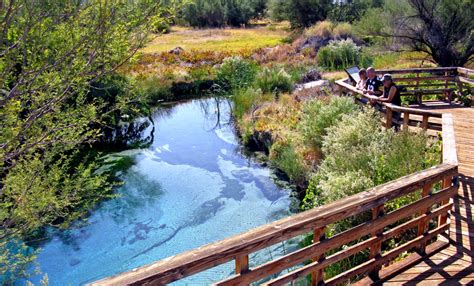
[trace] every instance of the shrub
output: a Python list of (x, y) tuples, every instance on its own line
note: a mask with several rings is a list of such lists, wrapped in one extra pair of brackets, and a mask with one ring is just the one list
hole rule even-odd
[(225, 58), (221, 66), (217, 69), (216, 76), (218, 82), (222, 85), (228, 88), (232, 89), (236, 89), (245, 87), (250, 85), (254, 80), (255, 76), (257, 72), (257, 67), (255, 63), (238, 56), (231, 57)]
[[(391, 130), (386, 130), (381, 127), (378, 114), (370, 108), (362, 112), (345, 116), (333, 126), (329, 127), (325, 136), (322, 149), (325, 157), (318, 170), (311, 180), (305, 200), (306, 207), (316, 206), (334, 201), (349, 195), (363, 191), (373, 186), (384, 183), (425, 168), (439, 162), (439, 151), (437, 147), (429, 148), (428, 140), (425, 134), (414, 134), (407, 132), (396, 133)], [(393, 201), (387, 205), (387, 210), (391, 210), (393, 204), (398, 206), (413, 200), (414, 196), (409, 196), (404, 198)]]
[(333, 29), (332, 33), (334, 37), (339, 38), (346, 38), (351, 37), (353, 36), (352, 25), (348, 23), (342, 22), (344, 23), (338, 23)]
[(334, 97), (326, 101), (319, 99), (315, 99), (310, 101), (305, 105), (302, 119), (299, 126), (306, 142), (316, 149), (321, 149), (323, 141), (323, 136), (325, 136), (327, 131), (326, 129), (334, 124), (341, 119), (344, 114), (352, 114), (357, 110), (357, 106), (353, 102), (352, 98), (342, 97)]
[(262, 99), (262, 94), (261, 90), (250, 88), (243, 88), (234, 90), (232, 97), (233, 105), (233, 116), (238, 119), (242, 118), (254, 105)]
[(333, 35), (333, 31), (334, 25), (331, 21), (326, 20), (324, 21), (318, 22), (314, 25), (306, 29), (305, 28), (304, 35), (307, 37), (316, 36), (324, 38), (328, 38), (332, 36)]
[(288, 176), (290, 180), (298, 185), (304, 183), (308, 170), (301, 152), (298, 152), (295, 148), (294, 144), (289, 140), (287, 141), (278, 141), (273, 144), (271, 148), (269, 157), (272, 163), (276, 167), (282, 171)]
[(147, 102), (154, 104), (161, 101), (167, 101), (173, 99), (173, 95), (171, 92), (171, 84), (163, 81), (163, 79), (154, 76), (151, 76), (138, 79), (137, 85), (145, 97)]
[(345, 40), (333, 40), (326, 46), (319, 49), (317, 56), (318, 62), (320, 65), (329, 69), (334, 70), (343, 69), (347, 67), (355, 65), (366, 66), (370, 65), (372, 60), (362, 52), (362, 49), (353, 42), (352, 39), (347, 39)]
[(265, 93), (272, 93), (289, 92), (293, 91), (294, 83), (291, 76), (282, 68), (269, 68), (265, 67), (258, 75), (255, 83), (257, 87), (261, 89)]

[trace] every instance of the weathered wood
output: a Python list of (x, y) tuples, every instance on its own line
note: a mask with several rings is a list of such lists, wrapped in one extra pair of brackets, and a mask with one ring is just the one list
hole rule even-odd
[(377, 74), (382, 74), (389, 73), (393, 75), (394, 74), (401, 74), (422, 73), (438, 73), (447, 71), (454, 72), (458, 71), (464, 68), (452, 67), (438, 67), (434, 68), (417, 68), (397, 69), (381, 69), (376, 71)]
[(474, 75), (474, 70), (466, 68), (460, 67), (458, 67), (457, 70), (457, 72), (462, 74), (469, 75)]
[(450, 80), (454, 81), (455, 76), (425, 76), (427, 77), (422, 76), (418, 78), (414, 77), (394, 77), (393, 80), (397, 82), (410, 82), (420, 80), (429, 81), (427, 80), (434, 81), (441, 81)]
[[(418, 237), (426, 233), (428, 229), (428, 224), (429, 220), (421, 220), (418, 226), (417, 233)], [(422, 198), (425, 197), (429, 196), (432, 190), (432, 186), (433, 185), (429, 184), (424, 186), (421, 194)], [(419, 253), (424, 253), (425, 251), (426, 246), (424, 243), (420, 243), (420, 246), (418, 250)], [(420, 210), (420, 216), (429, 212), (429, 208), (425, 208)]]
[(416, 218), (403, 224), (397, 226), (390, 230), (385, 232), (379, 237), (375, 236), (351, 246), (329, 256), (325, 259), (321, 261), (311, 263), (280, 277), (274, 279), (262, 285), (282, 285), (297, 279), (303, 277), (316, 270), (321, 269), (351, 256), (367, 248), (376, 243), (380, 243), (414, 227), (422, 220), (433, 218), (439, 215), (439, 214), (448, 212), (450, 205), (439, 208), (428, 214), (425, 214), (421, 217)]
[(424, 114), (422, 118), (422, 129), (426, 131), (428, 128), (428, 124), (429, 116), (425, 114)]
[(290, 238), (330, 224), (347, 217), (366, 211), (387, 201), (414, 191), (429, 183), (438, 181), (445, 177), (457, 174), (457, 166), (442, 164), (435, 167), (403, 177), (397, 180), (373, 188), (365, 192), (348, 197), (330, 204), (291, 216), (235, 236), (166, 259), (161, 261), (132, 270), (119, 275), (94, 282), (93, 285), (118, 285), (129, 284), (137, 281), (151, 283), (169, 283), (229, 261), (240, 255), (251, 253), (273, 244), (286, 240)]
[(404, 112), (403, 113), (403, 130), (408, 130), (409, 126), (410, 117), (410, 113), (406, 111)]
[(443, 153), (443, 162), (446, 163), (456, 165), (458, 164), (457, 152), (456, 151), (456, 143), (453, 125), (453, 118), (451, 114), (443, 114), (442, 119), (442, 127), (443, 125), (442, 133), (443, 141), (442, 139)]
[[(371, 245), (370, 248), (369, 259), (380, 257), (382, 250), (382, 241), (380, 240)], [(377, 207), (372, 209), (372, 220), (375, 220), (384, 216), (384, 205), (381, 205)], [(381, 236), (383, 233), (383, 228), (380, 228), (375, 230), (371, 232), (371, 236), (376, 238)], [(373, 278), (378, 277), (378, 271), (380, 270), (380, 266), (375, 268), (369, 273), (369, 276)]]
[(432, 255), (449, 246), (449, 242), (437, 241), (426, 247), (426, 251), (423, 256), (418, 253), (414, 253), (410, 255), (402, 260), (396, 263), (382, 269), (379, 274), (380, 280), (378, 281), (373, 281), (368, 277), (354, 283), (353, 286), (380, 285), (380, 281), (382, 282), (400, 272), (411, 267), (416, 263), (422, 261), (423, 258), (432, 256)]
[(241, 256), (237, 256), (235, 260), (236, 266), (236, 274), (241, 274), (245, 273), (249, 271), (249, 259), (248, 255), (239, 255)]
[(464, 83), (471, 84), (469, 85), (474, 85), (474, 80), (464, 77), (460, 76), (457, 78), (459, 82)]
[[(311, 285), (314, 286), (321, 285), (322, 282), (324, 277), (324, 273), (322, 268), (317, 270), (316, 270), (311, 273), (312, 275)], [(326, 228), (322, 226), (322, 228), (315, 229), (313, 233), (313, 243), (316, 243), (324, 240), (325, 238), (325, 232)], [(324, 257), (324, 253), (322, 253), (322, 254), (314, 256), (312, 261), (316, 262), (320, 261), (325, 258)]]
[(369, 272), (375, 267), (379, 265), (382, 265), (392, 260), (398, 256), (398, 255), (415, 247), (422, 241), (428, 241), (438, 235), (444, 232), (449, 228), (449, 224), (444, 224), (430, 231), (424, 236), (420, 236), (400, 246), (385, 253), (380, 257), (371, 259), (364, 263), (334, 277), (328, 280), (325, 285), (338, 285), (348, 280), (357, 275)]
[(279, 258), (256, 267), (243, 275), (231, 277), (216, 284), (217, 285), (238, 285), (262, 279), (270, 275), (281, 271), (309, 259), (313, 256), (318, 255), (335, 248), (348, 243), (361, 237), (372, 233), (377, 230), (381, 229), (402, 219), (418, 212), (420, 208), (424, 208), (433, 205), (453, 196), (457, 189), (454, 187), (450, 187), (430, 196), (417, 201), (392, 212), (380, 218), (362, 224), (338, 234), (330, 238), (303, 248)]
[(385, 121), (385, 125), (386, 129), (390, 129), (392, 126), (393, 115), (391, 107), (390, 109), (388, 106), (386, 111), (385, 118), (386, 116)]

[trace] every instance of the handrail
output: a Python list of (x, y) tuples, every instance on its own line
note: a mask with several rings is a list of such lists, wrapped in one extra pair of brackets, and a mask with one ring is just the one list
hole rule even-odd
[[(375, 187), (367, 191), (350, 196), (338, 201), (288, 217), (229, 238), (174, 256), (165, 259), (152, 264), (135, 269), (113, 277), (107, 278), (93, 283), (90, 285), (120, 285), (152, 283), (157, 284), (166, 284), (191, 275), (211, 268), (242, 256), (247, 256), (251, 253), (285, 240), (323, 227), (348, 217), (376, 208), (393, 199), (411, 193), (428, 185), (432, 186), (437, 182), (457, 175), (457, 166), (450, 164), (442, 164)], [(264, 273), (248, 269), (239, 276), (252, 273), (251, 278), (265, 277), (271, 274)], [(314, 256), (314, 246), (311, 251), (297, 258), (293, 257), (293, 262), (304, 261)], [(392, 223), (402, 218), (398, 214), (388, 223)], [(352, 235), (345, 238), (350, 241), (358, 238)], [(416, 213), (420, 210), (416, 206), (411, 213)], [(451, 195), (446, 195), (439, 198), (446, 199)], [(439, 202), (438, 197), (433, 200)], [(275, 264), (274, 270), (278, 270)]]
[[(429, 243), (440, 234), (449, 231), (448, 213), (454, 203), (450, 201), (457, 191), (458, 163), (454, 136), (453, 121), (451, 114), (442, 114), (443, 162), (431, 168), (417, 172), (323, 206), (300, 213), (199, 248), (170, 257), (160, 261), (91, 283), (91, 285), (158, 285), (167, 284), (233, 260), (235, 261), (235, 275), (215, 284), (218, 285), (247, 285), (308, 261), (312, 262), (265, 283), (267, 285), (281, 285), (311, 273), (314, 285), (323, 282), (328, 285), (340, 284), (357, 275), (367, 273), (376, 278), (382, 265), (391, 262), (401, 253), (416, 248), (421, 254)], [(305, 247), (253, 268), (249, 268), (249, 255), (257, 251), (275, 244), (312, 231), (314, 235), (313, 243)], [(356, 254), (366, 249), (370, 250), (369, 260), (328, 280), (324, 280), (323, 275), (324, 268)], [(367, 211), (372, 212), (372, 219), (329, 238), (324, 237), (325, 226)], [(389, 213), (385, 211), (384, 205), (391, 200), (421, 190), (421, 198), (413, 203), (404, 206)], [(382, 243), (413, 228), (417, 228), (417, 236), (406, 243), (382, 253)], [(386, 104), (387, 109), (399, 112), (415, 112), (411, 109), (401, 109)], [(431, 189), (441, 180), (441, 191), (435, 192)], [(437, 224), (433, 229), (428, 222), (437, 218)], [(348, 85), (346, 89), (359, 93), (354, 87)], [(333, 250), (337, 251), (326, 257), (326, 253)], [(341, 247), (351, 242), (356, 242), (348, 247)], [(438, 113), (429, 115), (440, 117)]]
[[(386, 109), (385, 116), (385, 125), (387, 128), (391, 128), (393, 124), (393, 112), (403, 113), (403, 128), (407, 129), (409, 125), (416, 126), (420, 122), (423, 130), (431, 129), (436, 130), (441, 130), (441, 125), (436, 123), (430, 123), (429, 120), (430, 117), (441, 118), (442, 114), (437, 112), (407, 107), (397, 106), (390, 103), (380, 103)], [(342, 88), (367, 100), (371, 99), (360, 90), (351, 85), (352, 84), (347, 83), (348, 79), (343, 79), (336, 81), (336, 84)], [(422, 116), (422, 121), (410, 119), (410, 115), (418, 115)]]

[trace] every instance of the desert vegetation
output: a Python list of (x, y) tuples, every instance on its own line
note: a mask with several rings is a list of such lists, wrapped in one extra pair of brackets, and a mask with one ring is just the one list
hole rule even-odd
[[(148, 116), (151, 109), (165, 102), (208, 96), (223, 98), (232, 102), (234, 123), (243, 145), (266, 153), (268, 163), (286, 175), (299, 191), (303, 210), (327, 203), (435, 164), (439, 157), (439, 142), (422, 134), (383, 130), (374, 110), (357, 108), (349, 98), (333, 97), (332, 81), (345, 76), (343, 69), (352, 66), (387, 68), (450, 66), (472, 67), (474, 47), (473, 1), (400, 0), (396, 1), (366, 0), (340, 1), (318, 0), (178, 0), (174, 1), (88, 1), (84, 2), (42, 1), (33, 6), (27, 1), (7, 1), (1, 4), (0, 48), (0, 105), (2, 122), (0, 136), (0, 276), (4, 283), (14, 283), (15, 279), (27, 277), (28, 268), (35, 257), (28, 244), (42, 234), (47, 227), (66, 228), (85, 217), (101, 201), (113, 197), (115, 187), (120, 184), (112, 171), (100, 172), (104, 153), (143, 145), (141, 140), (120, 129), (121, 123)], [(301, 90), (301, 84), (326, 79), (324, 87), (317, 90)], [(349, 227), (345, 225), (331, 226), (335, 228)]]

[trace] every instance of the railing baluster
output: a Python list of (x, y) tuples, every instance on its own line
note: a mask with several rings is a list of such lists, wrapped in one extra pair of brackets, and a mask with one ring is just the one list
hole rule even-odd
[(389, 129), (393, 126), (392, 125), (393, 112), (391, 108), (387, 106), (386, 109), (386, 128)]
[[(312, 273), (312, 281), (311, 285), (313, 286), (322, 285), (323, 283), (324, 273), (324, 269), (320, 269)], [(325, 239), (325, 233), (326, 227), (321, 227), (323, 228), (318, 228), (313, 231), (313, 243), (315, 243), (321, 241)], [(324, 254), (321, 254), (321, 255), (313, 257), (313, 261), (320, 261), (324, 258)]]
[(428, 124), (429, 116), (427, 115), (423, 115), (422, 124), (422, 128), (425, 132), (428, 128)]
[(242, 256), (237, 256), (235, 260), (235, 269), (236, 274), (242, 274), (248, 272), (249, 268), (249, 259), (248, 255), (240, 255)]
[[(428, 230), (428, 226), (429, 220), (424, 219), (419, 223), (418, 227), (417, 236), (420, 236), (426, 234)], [(432, 184), (428, 184), (423, 187), (421, 197), (424, 198), (430, 195), (432, 191)], [(425, 254), (426, 242), (422, 242), (420, 245), (418, 250), (420, 254)], [(420, 211), (420, 215), (426, 214), (429, 212), (430, 208), (426, 208)]]
[[(382, 242), (378, 241), (371, 246), (370, 249), (369, 259), (376, 258), (377, 258), (381, 256), (382, 247)], [(375, 220), (385, 215), (385, 211), (383, 203), (382, 205), (372, 209), (372, 220)], [(373, 279), (378, 280), (379, 275), (379, 271), (381, 268), (381, 266), (376, 266), (369, 274), (369, 276)], [(383, 228), (372, 233), (372, 237), (377, 237), (383, 234)]]
[[(447, 177), (443, 179), (442, 184), (442, 188), (447, 188), (452, 185), (452, 177)], [(438, 219), (438, 226), (445, 224), (447, 222), (448, 214), (443, 214), (445, 215), (440, 215)], [(449, 201), (449, 199), (448, 199), (441, 202), (441, 205), (447, 204)]]
[(404, 112), (403, 119), (403, 130), (406, 131), (408, 130), (409, 126), (409, 114), (411, 113), (407, 112)]

